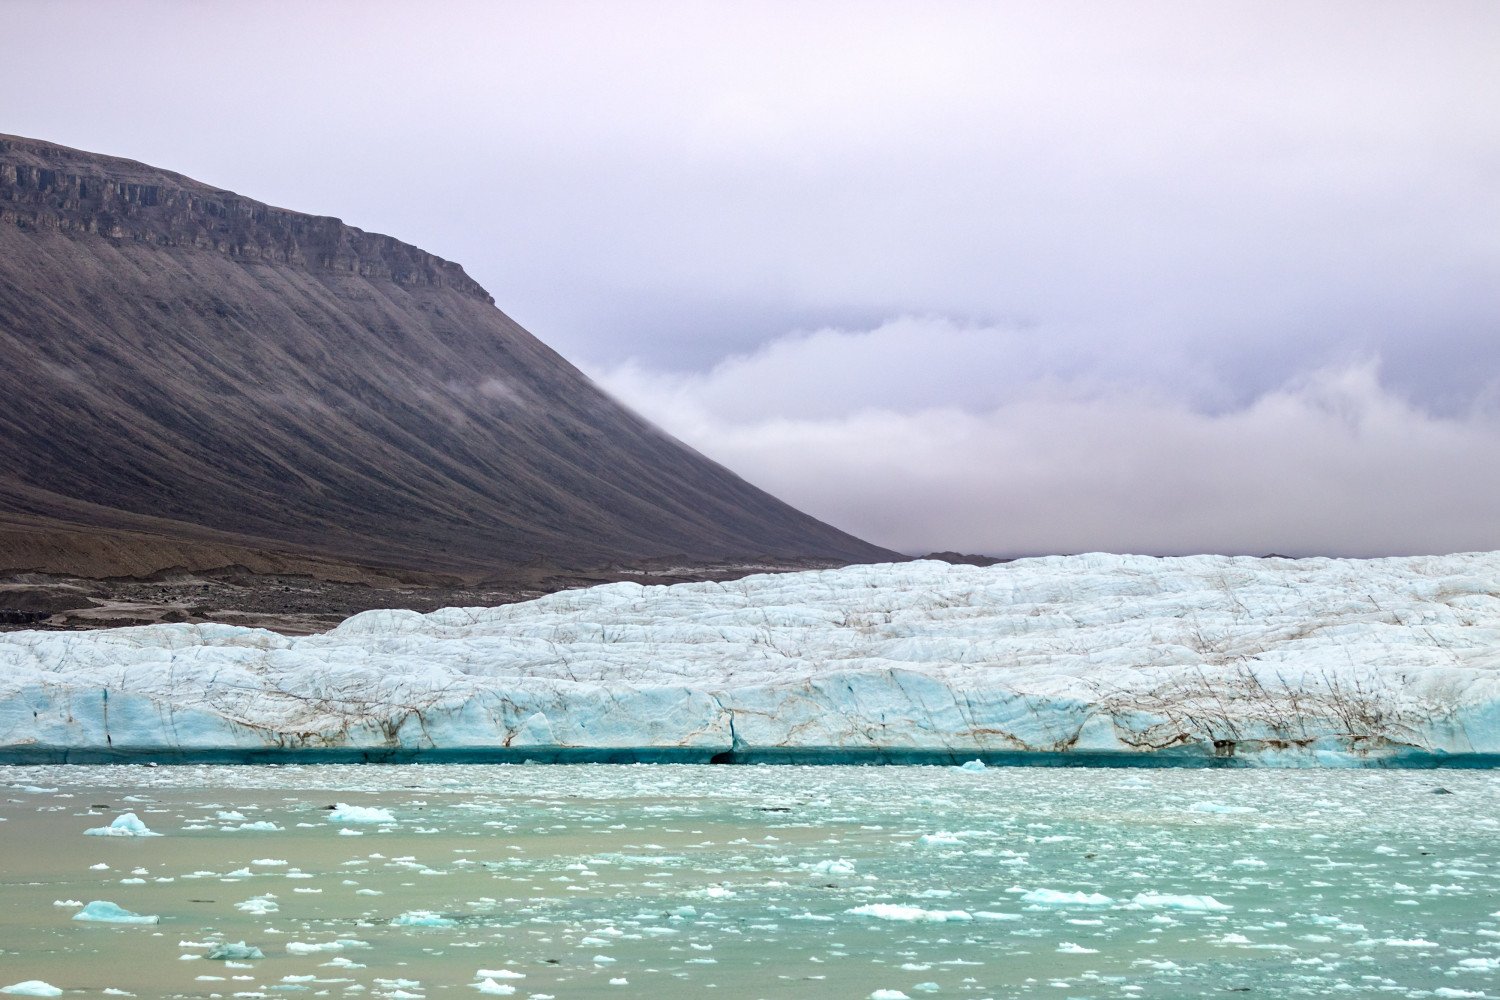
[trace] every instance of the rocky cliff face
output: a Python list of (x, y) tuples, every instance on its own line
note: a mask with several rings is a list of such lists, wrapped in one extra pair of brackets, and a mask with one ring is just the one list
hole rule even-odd
[(461, 267), (386, 236), (266, 205), (150, 166), (0, 135), (0, 386), (0, 569), (46, 569), (26, 556), (94, 537), (116, 574), (131, 552), (190, 543), (219, 551), (274, 551), (371, 565), (482, 576), (523, 564), (584, 566), (665, 556), (712, 560), (744, 556), (867, 562), (892, 555), (801, 514), (673, 440), (600, 392), (588, 379), (503, 314)]
[(384, 235), (368, 233), (330, 217), (318, 217), (276, 208), (133, 161), (87, 153), (35, 140), (0, 135), (0, 224), (94, 235), (141, 244), (211, 250), (239, 260), (270, 262), (390, 281), (401, 285), (451, 289), (493, 304), (493, 298), (458, 265)]

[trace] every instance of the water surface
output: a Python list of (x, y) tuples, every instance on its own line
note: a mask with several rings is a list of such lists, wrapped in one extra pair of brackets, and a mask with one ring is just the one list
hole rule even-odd
[[(745, 997), (1179, 997), (1242, 991), (1254, 996), (1500, 997), (1500, 776), (1487, 772), (883, 768), (835, 767), (316, 765), (269, 767), (6, 767), (0, 779), (0, 986), (36, 978), (84, 996), (115, 990), (151, 997), (459, 997)], [(158, 925), (120, 926), (72, 920), (93, 899), (161, 918)], [(159, 837), (86, 836), (130, 810)], [(216, 943), (243, 941), (262, 950), (264, 959), (228, 962), (206, 958)]]

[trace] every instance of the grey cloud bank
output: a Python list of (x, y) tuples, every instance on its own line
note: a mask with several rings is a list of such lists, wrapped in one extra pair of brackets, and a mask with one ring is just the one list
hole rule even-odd
[[(1006, 357), (1003, 332), (955, 328), (941, 321), (905, 319), (865, 332), (827, 331), (775, 343), (753, 355), (733, 358), (706, 374), (665, 374), (629, 365), (595, 373), (598, 382), (692, 444), (810, 513), (912, 554), (947, 548), (1011, 555), (1107, 550), (1175, 555), (1195, 552), (1372, 555), (1500, 548), (1495, 496), (1500, 495), (1500, 414), (1487, 407), (1447, 416), (1426, 412), (1384, 384), (1376, 360), (1313, 371), (1259, 395), (1248, 405), (1209, 411), (1149, 376), (1113, 382), (1093, 371), (1066, 379), (1027, 370)], [(993, 386), (1006, 401), (992, 406), (977, 402)]]
[(7, 12), (18, 37), (0, 110), (6, 130), (146, 160), (289, 207), (335, 214), (463, 262), (509, 312), (639, 410), (753, 481), (870, 540), (906, 549), (1389, 552), (1500, 548), (1495, 513), (1500, 343), (1500, 8), (1488, 3), (1318, 3), (901, 5), (455, 4), (434, 12), (408, 4), (213, 6), (179, 3), (18, 5)]

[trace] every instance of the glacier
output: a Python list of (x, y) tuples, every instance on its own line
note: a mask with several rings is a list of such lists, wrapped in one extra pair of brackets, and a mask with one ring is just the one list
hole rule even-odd
[(1340, 765), (1346, 764), (1493, 765), (1500, 762), (1500, 552), (1361, 560), (1201, 556), (1170, 558), (1099, 554), (1027, 559), (986, 567), (917, 561), (664, 586), (615, 583), (500, 607), (365, 611), (322, 634), (301, 637), (221, 624), (169, 624), (88, 632), (21, 631), (0, 635), (0, 760), (15, 762), (126, 760), (633, 760), (727, 762), (829, 761)]

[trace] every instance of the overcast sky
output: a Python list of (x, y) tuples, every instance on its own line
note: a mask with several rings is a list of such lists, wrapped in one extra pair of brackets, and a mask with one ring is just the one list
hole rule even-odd
[(391, 234), (463, 264), (517, 320), (669, 431), (788, 501), (865, 538), (913, 553), (942, 548), (1001, 554), (1085, 551), (1387, 554), (1500, 548), (1500, 2), (866, 3), (73, 3), (0, 0), (7, 38), (0, 129), (143, 160), (264, 200)]

